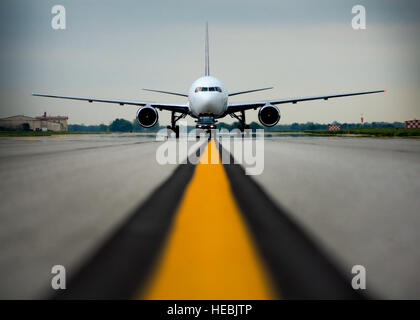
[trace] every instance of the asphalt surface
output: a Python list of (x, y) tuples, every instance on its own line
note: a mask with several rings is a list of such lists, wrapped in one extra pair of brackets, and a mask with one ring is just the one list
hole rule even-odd
[(159, 144), (152, 139), (141, 136), (82, 135), (84, 136), (63, 136), (20, 138), (0, 138), (0, 298), (42, 298), (51, 295), (51, 266), (59, 264), (65, 266), (69, 278), (75, 270), (101, 243), (153, 190), (169, 176), (177, 166), (173, 165), (160, 166), (155, 159), (156, 149)]
[[(175, 171), (177, 165), (159, 165), (156, 161), (156, 150), (161, 143), (150, 137), (139, 135), (83, 135), (21, 138), (0, 138), (0, 298), (42, 298), (50, 295), (51, 266), (58, 264), (65, 265), (70, 276), (95, 252), (115, 229), (119, 228), (144, 200)], [(418, 250), (420, 221), (420, 140), (410, 139), (282, 137), (266, 138), (264, 144), (264, 169), (261, 175), (252, 177), (280, 208), (284, 209), (290, 217), (332, 256), (342, 272), (350, 275), (352, 265), (361, 264), (367, 268), (367, 284), (370, 294), (386, 298), (420, 298), (420, 250)]]
[(367, 288), (377, 297), (401, 299), (420, 299), (420, 251), (418, 247), (420, 240), (420, 140), (368, 138), (285, 138), (267, 139), (265, 145), (265, 167), (263, 173), (255, 178), (278, 204), (290, 212), (293, 218), (297, 221), (327, 249), (341, 266), (343, 271), (349, 273), (353, 265), (364, 265), (367, 273)]

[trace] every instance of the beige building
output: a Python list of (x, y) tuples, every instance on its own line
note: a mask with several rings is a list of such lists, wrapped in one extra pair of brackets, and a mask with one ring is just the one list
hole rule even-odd
[(34, 118), (22, 115), (13, 116), (4, 118), (0, 118), (0, 130), (22, 130), (45, 131), (68, 131), (68, 126), (67, 122), (68, 118), (67, 116), (47, 116), (45, 112), (44, 115)]

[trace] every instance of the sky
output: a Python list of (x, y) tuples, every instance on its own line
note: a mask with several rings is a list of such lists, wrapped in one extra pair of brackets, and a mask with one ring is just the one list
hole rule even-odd
[[(0, 117), (22, 114), (29, 116), (41, 115), (44, 111), (51, 115), (68, 115), (69, 123), (108, 124), (116, 118), (134, 120), (137, 107), (31, 97), (32, 92), (105, 98), (143, 100), (170, 102), (185, 102), (185, 98), (141, 91), (145, 88), (187, 92), (193, 80), (204, 75), (204, 42), (205, 22), (209, 21), (210, 43), (210, 73), (224, 82), (228, 92), (273, 86), (273, 90), (232, 97), (229, 101), (241, 101), (283, 98), (382, 89), (386, 89), (387, 93), (364, 96), (280, 105), (281, 125), (296, 122), (359, 122), (362, 112), (366, 121), (402, 121), (420, 117), (420, 1), (402, 0), (321, 0), (317, 1), (241, 0), (183, 1), (85, 0), (1, 0), (0, 5), (0, 37), (2, 45), (0, 52)], [(66, 30), (55, 30), (51, 27), (52, 7), (59, 4), (66, 8)], [(366, 7), (366, 30), (353, 30), (351, 23), (353, 18), (352, 7), (359, 4)], [(164, 111), (159, 113), (160, 124), (169, 124), (170, 114)], [(257, 111), (248, 111), (247, 121), (257, 121)], [(233, 120), (228, 116), (224, 121), (229, 123)]]

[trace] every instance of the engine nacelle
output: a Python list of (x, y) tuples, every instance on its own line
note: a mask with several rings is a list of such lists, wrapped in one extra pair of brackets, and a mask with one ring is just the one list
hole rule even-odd
[(147, 105), (138, 109), (136, 116), (137, 122), (143, 127), (148, 128), (152, 127), (157, 123), (158, 119), (158, 113), (156, 109), (149, 105)]
[(279, 110), (276, 106), (268, 104), (260, 108), (258, 115), (259, 120), (264, 126), (271, 127), (275, 125), (279, 122), (281, 116)]

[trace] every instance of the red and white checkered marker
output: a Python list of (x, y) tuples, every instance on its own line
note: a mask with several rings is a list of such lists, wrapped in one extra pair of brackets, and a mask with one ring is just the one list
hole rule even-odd
[(406, 128), (420, 128), (420, 120), (418, 120), (414, 119), (414, 120), (405, 121), (406, 125)]
[(341, 125), (328, 125), (328, 130), (330, 131), (334, 131), (341, 130)]

